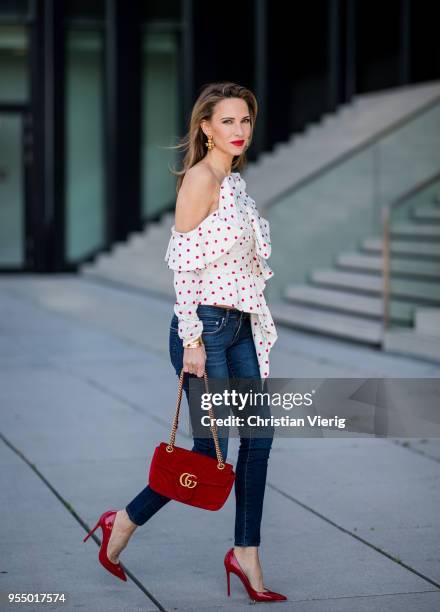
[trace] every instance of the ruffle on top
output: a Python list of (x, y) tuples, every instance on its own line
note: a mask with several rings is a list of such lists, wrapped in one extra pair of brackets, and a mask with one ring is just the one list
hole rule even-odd
[(254, 200), (246, 193), (246, 181), (239, 175), (240, 190), (239, 195), (239, 199), (243, 198), (245, 206), (245, 212), (252, 228), (254, 232), (256, 253), (256, 261), (253, 271), (257, 276), (261, 276), (266, 280), (273, 276), (273, 271), (266, 260), (270, 257), (272, 251), (270, 233), (270, 223), (263, 217), (259, 213)]
[[(242, 216), (246, 214), (254, 231), (257, 256), (263, 260), (269, 258), (271, 253), (270, 231), (268, 221), (259, 215), (254, 202), (245, 192), (246, 183), (239, 173), (233, 173), (224, 178), (220, 191), (219, 208), (209, 215), (195, 228), (187, 232), (177, 232), (174, 224), (171, 229), (171, 236), (167, 248), (165, 258), (169, 268), (176, 271), (184, 271), (204, 269), (210, 264), (227, 253), (231, 248), (241, 237), (245, 229), (245, 218)], [(274, 274), (268, 265), (260, 261), (260, 273), (266, 279)]]
[[(262, 276), (266, 280), (273, 276), (273, 271), (266, 260), (270, 257), (272, 251), (270, 235), (270, 226), (268, 221), (259, 214), (254, 201), (251, 197), (246, 194), (246, 202), (247, 200), (246, 212), (252, 227), (253, 227), (255, 238), (255, 244), (257, 256), (256, 264), (254, 268), (254, 273), (258, 276)], [(246, 185), (245, 181), (242, 179), (244, 186)]]
[(173, 224), (165, 258), (169, 268), (175, 271), (174, 285), (177, 297), (174, 310), (179, 319), (179, 336), (188, 341), (199, 336), (203, 330), (203, 323), (197, 318), (197, 304), (230, 305), (240, 310), (251, 313), (251, 326), (262, 378), (269, 376), (269, 353), (277, 338), (277, 332), (263, 293), (267, 279), (274, 275), (266, 260), (271, 256), (271, 247), (269, 221), (260, 216), (253, 200), (246, 192), (246, 183), (239, 173), (232, 173), (222, 181), (218, 209), (209, 215), (195, 228), (187, 232), (178, 232)]
[(228, 305), (248, 312), (259, 313), (264, 312), (266, 305), (262, 291), (264, 287), (265, 282), (262, 276), (257, 277), (254, 272), (254, 264), (255, 250), (252, 230), (247, 227), (240, 245), (236, 243), (224, 257), (217, 259), (210, 268), (202, 272), (203, 281), (199, 286), (199, 298), (201, 304)]

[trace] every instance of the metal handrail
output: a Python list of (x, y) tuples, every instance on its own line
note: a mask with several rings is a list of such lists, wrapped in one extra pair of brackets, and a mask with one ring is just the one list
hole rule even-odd
[(390, 227), (392, 211), (410, 198), (440, 179), (440, 172), (436, 172), (435, 174), (424, 180), (419, 182), (414, 186), (387, 204), (383, 206), (382, 212), (383, 228), (383, 247), (382, 270), (383, 292), (383, 335), (389, 327), (390, 315), (390, 282), (391, 252), (390, 239), (391, 229)]

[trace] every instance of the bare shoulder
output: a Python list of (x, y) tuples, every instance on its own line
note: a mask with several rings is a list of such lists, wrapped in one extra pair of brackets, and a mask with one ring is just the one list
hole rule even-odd
[(198, 164), (189, 169), (185, 175), (176, 200), (175, 227), (176, 231), (186, 232), (190, 231), (199, 225), (208, 215), (211, 207), (216, 198), (216, 194), (218, 190), (218, 182), (215, 176), (211, 170), (202, 164)]

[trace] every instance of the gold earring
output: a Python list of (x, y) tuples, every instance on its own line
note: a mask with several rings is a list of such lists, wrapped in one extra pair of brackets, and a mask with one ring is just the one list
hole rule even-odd
[(205, 144), (208, 148), (209, 151), (213, 149), (214, 148), (214, 144), (213, 140), (212, 135), (208, 135), (208, 140)]

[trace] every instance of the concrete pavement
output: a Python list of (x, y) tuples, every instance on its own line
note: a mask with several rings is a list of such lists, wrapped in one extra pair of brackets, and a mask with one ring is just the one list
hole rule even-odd
[[(98, 546), (91, 538), (85, 545), (81, 540), (103, 510), (122, 507), (146, 484), (149, 462), (157, 442), (168, 439), (176, 400), (177, 380), (168, 356), (168, 329), (173, 303), (142, 291), (131, 291), (66, 275), (40, 277), (19, 275), (0, 278), (0, 454), (1, 502), (0, 609), (130, 610), (248, 610), (249, 599), (237, 577), (231, 577), (231, 598), (227, 598), (223, 556), (233, 542), (235, 501), (233, 492), (222, 510), (214, 513), (171, 502), (137, 531), (120, 558), (131, 575), (127, 583), (116, 580), (97, 563)], [(276, 438), (270, 457), (260, 552), (266, 587), (285, 593), (290, 600), (277, 604), (281, 609), (305, 612), (440, 611), (440, 440)], [(364, 347), (279, 328), (279, 339), (271, 354), (272, 377), (440, 377), (439, 366), (383, 353)], [(9, 604), (5, 598), (7, 593), (66, 593), (65, 604)], [(183, 421), (175, 443), (188, 447), (191, 443)], [(235, 464), (239, 440), (231, 437), (228, 460)]]

